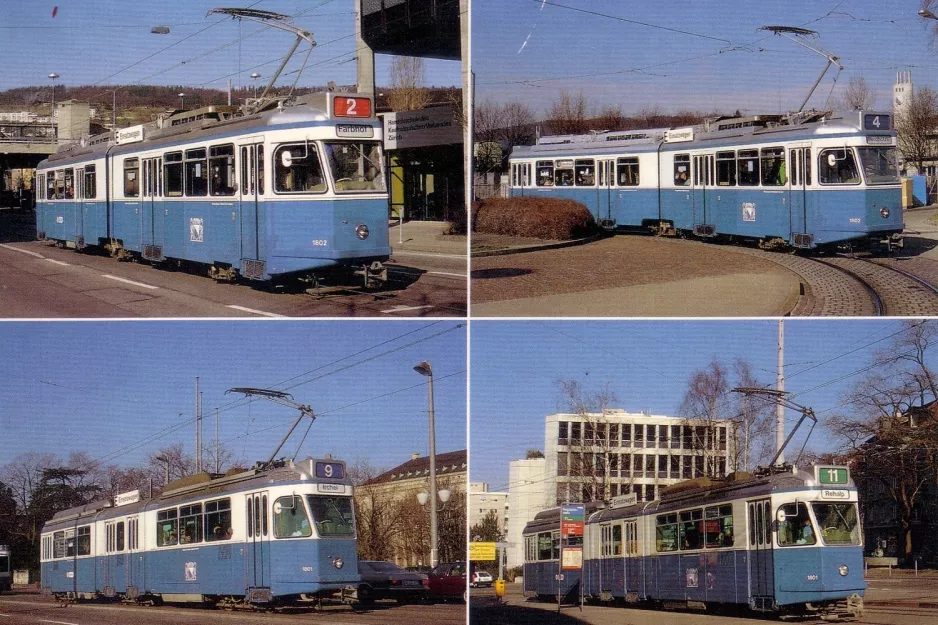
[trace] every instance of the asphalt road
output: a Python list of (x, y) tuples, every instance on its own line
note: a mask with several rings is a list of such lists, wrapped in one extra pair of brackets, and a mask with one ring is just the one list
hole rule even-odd
[(286, 625), (356, 625), (360, 624), (383, 625), (415, 625), (419, 624), (464, 625), (466, 621), (466, 605), (459, 603), (447, 603), (399, 605), (389, 601), (380, 601), (365, 611), (357, 611), (348, 606), (337, 605), (326, 607), (322, 610), (295, 610), (287, 612), (236, 611), (191, 607), (162, 606), (154, 607), (98, 603), (58, 604), (52, 599), (33, 594), (3, 594), (0, 598), (0, 623), (7, 625), (41, 625), (45, 624), (74, 625), (161, 625), (168, 623), (183, 625), (239, 625), (243, 624)]
[(128, 317), (339, 317), (370, 316), (374, 317), (461, 316), (466, 315), (466, 259), (450, 254), (402, 252), (388, 263), (390, 288), (377, 292), (350, 291), (319, 296), (302, 293), (284, 293), (242, 284), (222, 284), (203, 276), (154, 267), (144, 263), (120, 262), (106, 256), (76, 252), (33, 240), (31, 214), (0, 215), (0, 316), (14, 318), (94, 317), (99, 318)]

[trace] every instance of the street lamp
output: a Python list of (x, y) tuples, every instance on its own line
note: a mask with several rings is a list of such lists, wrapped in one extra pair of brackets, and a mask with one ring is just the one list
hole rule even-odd
[(928, 9), (923, 8), (918, 11), (918, 15), (924, 18), (938, 20), (938, 15), (937, 15)]
[(54, 135), (58, 136), (57, 135), (55, 124), (55, 80), (60, 76), (55, 72), (48, 74), (48, 78), (52, 81), (52, 115)]
[[(429, 432), (429, 459), (430, 481), (430, 492), (428, 498), (431, 503), (430, 516), (430, 567), (436, 567), (438, 563), (438, 539), (437, 508), (436, 503), (438, 495), (437, 491), (436, 472), (434, 412), (433, 383), (433, 374), (431, 364), (427, 361), (422, 361), (414, 367), (414, 370), (428, 378)], [(425, 506), (425, 500), (420, 504)], [(421, 498), (418, 493), (418, 502)]]
[(168, 484), (169, 478), (169, 466), (170, 460), (165, 455), (161, 455), (154, 458), (157, 461), (164, 463), (164, 486)]
[(178, 98), (179, 96), (181, 100), (181, 110), (185, 110), (184, 99), (186, 94), (182, 92), (178, 94)]
[(250, 77), (254, 82), (254, 97), (256, 100), (257, 96), (257, 82), (256, 82), (261, 76), (258, 72), (253, 72), (250, 76)]

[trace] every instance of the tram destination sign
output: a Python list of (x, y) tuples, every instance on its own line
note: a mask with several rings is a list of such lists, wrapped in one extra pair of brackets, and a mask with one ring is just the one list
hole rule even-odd
[(817, 482), (822, 485), (847, 485), (849, 482), (849, 471), (847, 467), (837, 466), (816, 466), (816, 472)]
[(372, 138), (374, 135), (374, 129), (372, 126), (359, 124), (336, 124), (336, 134), (338, 137), (349, 138)]

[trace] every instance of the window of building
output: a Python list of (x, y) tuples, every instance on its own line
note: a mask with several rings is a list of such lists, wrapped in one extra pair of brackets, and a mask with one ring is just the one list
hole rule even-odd
[(682, 479), (692, 479), (692, 470), (693, 456), (684, 454), (683, 456), (682, 469)]
[(575, 163), (575, 168), (576, 172), (575, 183), (576, 186), (595, 186), (595, 161), (592, 159), (577, 159)]
[(648, 424), (646, 427), (646, 436), (645, 447), (649, 447), (652, 448), (657, 447), (657, 429), (655, 425)]
[(668, 478), (668, 455), (658, 455), (658, 478)]
[(699, 455), (694, 457), (694, 477), (700, 477), (705, 475), (704, 468), (704, 457)]
[(644, 501), (652, 501), (656, 499), (656, 486), (648, 484), (650, 485), (645, 485), (645, 490)]
[(620, 455), (620, 473), (621, 477), (631, 477), (632, 462), (632, 458), (631, 454), (625, 453)]
[(683, 431), (682, 442), (682, 448), (685, 450), (690, 450), (694, 449), (693, 430), (691, 426), (681, 426)]
[(638, 157), (622, 157), (617, 160), (617, 182), (619, 186), (637, 186), (639, 183), (639, 161)]
[(632, 477), (644, 477), (644, 467), (645, 467), (643, 454), (638, 453), (633, 455), (633, 468)]
[(619, 424), (612, 423), (607, 425), (609, 429), (608, 431), (609, 443), (611, 447), (619, 446)]
[(205, 148), (198, 148), (185, 151), (185, 192), (186, 196), (194, 197), (207, 196), (208, 174)]
[(680, 455), (675, 454), (675, 455), (670, 456), (670, 473), (669, 477), (672, 479), (680, 479)]
[(182, 152), (165, 153), (163, 157), (164, 167), (164, 173), (163, 177), (164, 183), (164, 195), (171, 197), (183, 196), (183, 157)]
[(670, 448), (675, 449), (675, 448), (679, 449), (681, 445), (681, 425), (673, 425), (669, 427), (671, 428), (670, 437)]
[(718, 428), (719, 450), (722, 451), (726, 451), (727, 447), (727, 429), (724, 425)]
[(609, 459), (609, 475), (612, 477), (618, 477), (619, 473), (619, 454), (615, 453), (610, 453), (608, 457)]
[(581, 430), (582, 424), (579, 422), (571, 422), (570, 444), (578, 444), (581, 440)]
[(563, 476), (567, 475), (569, 470), (568, 463), (568, 452), (558, 452), (557, 470), (557, 474)]
[(634, 432), (634, 447), (644, 447), (644, 427), (640, 424), (636, 424)]
[(656, 455), (652, 454), (647, 454), (645, 457), (645, 473), (646, 477), (655, 477)]
[(621, 439), (623, 447), (630, 447), (632, 442), (632, 424), (622, 424), (621, 431)]
[(588, 444), (593, 443), (595, 438), (594, 431), (594, 426), (591, 422), (586, 422), (583, 429), (584, 431), (584, 442)]
[(569, 422), (563, 421), (558, 422), (559, 429), (558, 434), (558, 445), (567, 445), (568, 443)]
[(739, 150), (737, 163), (738, 167), (738, 184), (741, 186), (758, 186), (760, 179), (758, 150), (753, 149), (747, 150)]

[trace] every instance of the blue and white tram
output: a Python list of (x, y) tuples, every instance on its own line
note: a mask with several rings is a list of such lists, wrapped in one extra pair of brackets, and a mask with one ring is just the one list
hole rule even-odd
[(157, 498), (141, 500), (136, 492), (126, 498), (93, 503), (56, 514), (43, 528), (41, 539), (41, 576), (43, 590), (63, 599), (122, 598), (144, 601), (193, 602), (233, 606), (299, 604), (355, 588), (359, 581), (351, 480), (347, 477), (344, 463), (330, 459), (320, 460), (308, 459), (299, 463), (287, 461), (218, 478), (202, 474), (171, 483)]
[(10, 548), (6, 545), (0, 545), (0, 592), (9, 591), (12, 587), (12, 561)]
[(599, 224), (611, 229), (643, 229), (659, 234), (691, 233), (703, 238), (755, 240), (769, 247), (784, 246), (809, 249), (817, 247), (883, 245), (890, 250), (902, 246), (903, 222), (896, 136), (889, 114), (862, 111), (813, 113), (798, 117), (762, 116), (713, 119), (695, 127), (607, 132), (586, 136), (545, 137), (535, 146), (514, 147), (510, 160), (512, 195), (569, 198), (587, 205)]
[(382, 126), (375, 116), (371, 97), (330, 92), (312, 94), (277, 103), (253, 114), (240, 114), (230, 107), (210, 107), (180, 112), (162, 121), (119, 130), (64, 147), (37, 167), (37, 236), (71, 248), (98, 247), (119, 258), (140, 258), (153, 262), (174, 261), (204, 264), (215, 279), (280, 280), (291, 277), (315, 279), (342, 270), (359, 274), (367, 286), (378, 286), (387, 278), (384, 263), (390, 255), (387, 214), (388, 206), (382, 154)]
[(589, 516), (584, 533), (584, 559), (582, 571), (565, 571), (559, 582), (559, 550), (550, 546), (558, 538), (559, 518), (554, 510), (542, 512), (525, 529), (524, 591), (544, 598), (562, 595), (608, 601), (651, 602), (668, 606), (745, 605), (754, 610), (790, 615), (805, 614), (860, 616), (865, 587), (856, 489), (845, 466), (815, 466), (810, 471), (791, 470), (754, 476), (739, 473), (724, 480), (697, 478), (664, 489), (660, 500), (600, 509)]

